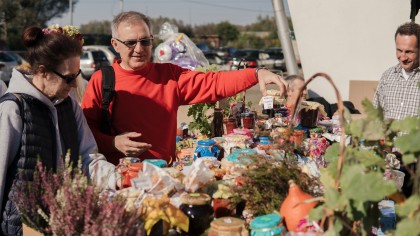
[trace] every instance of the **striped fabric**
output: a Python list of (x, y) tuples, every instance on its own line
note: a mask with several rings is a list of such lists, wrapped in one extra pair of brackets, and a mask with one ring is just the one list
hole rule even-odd
[(418, 116), (420, 107), (420, 91), (419, 87), (420, 77), (420, 68), (415, 69), (407, 80), (403, 78), (401, 65), (397, 65), (388, 69), (388, 70), (384, 72), (379, 82), (377, 89), (375, 93), (373, 102), (376, 107), (381, 107), (383, 110), (385, 119), (395, 119), (400, 120), (410, 116)]

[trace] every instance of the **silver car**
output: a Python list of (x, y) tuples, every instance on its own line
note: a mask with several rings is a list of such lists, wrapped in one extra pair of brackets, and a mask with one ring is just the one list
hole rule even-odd
[(4, 81), (7, 85), (10, 80), (13, 68), (17, 66), (19, 64), (18, 63), (14, 58), (14, 57), (10, 55), (7, 51), (0, 51), (0, 79)]
[(87, 80), (89, 80), (92, 74), (97, 70), (104, 66), (109, 66), (110, 64), (104, 52), (100, 50), (97, 50), (85, 49), (82, 54), (80, 58), (80, 66), (82, 77)]

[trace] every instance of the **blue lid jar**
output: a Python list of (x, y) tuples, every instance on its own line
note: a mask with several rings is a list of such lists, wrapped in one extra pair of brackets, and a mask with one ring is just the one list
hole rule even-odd
[(259, 136), (259, 140), (260, 144), (272, 144), (272, 143), (269, 138), (270, 137), (265, 136), (261, 136), (260, 138)]
[(194, 160), (195, 160), (200, 157), (207, 156), (219, 157), (220, 149), (216, 146), (214, 146), (215, 142), (214, 140), (210, 139), (206, 139), (204, 140), (200, 140), (197, 142), (197, 146), (194, 153)]
[(158, 167), (161, 167), (162, 168), (167, 166), (167, 162), (165, 160), (159, 159), (146, 159), (142, 162), (147, 162), (154, 165)]
[(281, 220), (281, 216), (278, 214), (270, 214), (266, 215), (256, 217), (254, 220), (253, 219), (250, 225), (251, 231), (251, 236), (264, 236), (281, 235), (283, 231), (283, 227), (280, 224)]

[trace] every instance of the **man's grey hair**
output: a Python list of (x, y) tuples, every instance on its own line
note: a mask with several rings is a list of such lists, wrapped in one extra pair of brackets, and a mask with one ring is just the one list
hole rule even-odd
[(112, 37), (114, 38), (118, 38), (118, 28), (121, 23), (127, 23), (132, 24), (141, 22), (145, 22), (151, 33), (151, 23), (149, 18), (145, 15), (139, 12), (133, 11), (129, 11), (127, 12), (122, 12), (115, 16), (111, 24)]

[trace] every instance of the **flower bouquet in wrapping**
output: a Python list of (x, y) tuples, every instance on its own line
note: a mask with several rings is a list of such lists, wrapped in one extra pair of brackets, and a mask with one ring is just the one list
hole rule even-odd
[(15, 193), (12, 198), (18, 209), (23, 223), (45, 235), (142, 235), (143, 229), (143, 224), (138, 213), (125, 210), (125, 200), (122, 196), (110, 198), (105, 194), (101, 194), (101, 189), (94, 185), (82, 171), (80, 161), (78, 168), (72, 168), (67, 154), (65, 167), (59, 170), (55, 173), (50, 172), (43, 167), (41, 162), (38, 162), (34, 176), (33, 181), (18, 185), (15, 185)]

